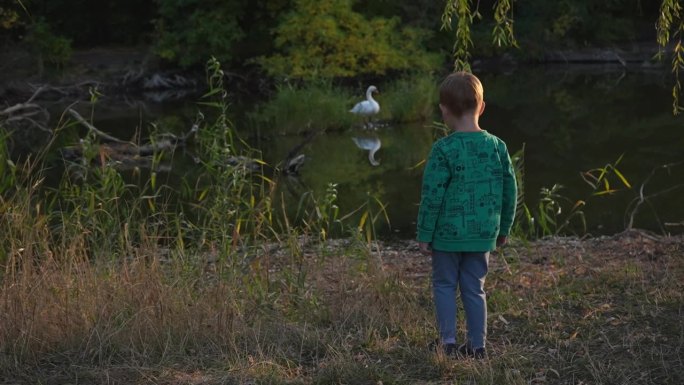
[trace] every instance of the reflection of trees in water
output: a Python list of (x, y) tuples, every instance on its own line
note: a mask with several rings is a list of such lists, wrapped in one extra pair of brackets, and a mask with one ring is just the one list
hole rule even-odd
[[(517, 71), (514, 76), (483, 75), (487, 108), (481, 121), (482, 127), (505, 140), (512, 154), (526, 142), (526, 181), (527, 199), (533, 202), (540, 187), (559, 182), (566, 186), (566, 196), (573, 198), (583, 197), (587, 189), (576, 173), (601, 165), (625, 152), (620, 169), (635, 184), (643, 180), (654, 166), (679, 160), (684, 146), (680, 118), (671, 117), (665, 74), (629, 73), (620, 79), (622, 72), (600, 73), (577, 73), (574, 68), (565, 72), (539, 71)], [(367, 200), (367, 192), (378, 195), (400, 227), (402, 217), (410, 227), (419, 197), (422, 166), (414, 167), (426, 158), (433, 141), (431, 130), (417, 124), (382, 128), (376, 133), (381, 145), (381, 166), (371, 167), (367, 155), (354, 144), (352, 137), (359, 136), (359, 132), (324, 132), (298, 151), (307, 158), (298, 178), (290, 179), (285, 195), (297, 196), (309, 190), (322, 197), (329, 182), (338, 183), (341, 210), (356, 207)], [(110, 134), (128, 140), (144, 140), (153, 121), (159, 131), (181, 133), (188, 129), (197, 111), (194, 97), (189, 101), (157, 104), (132, 95), (123, 100), (107, 94), (94, 107), (94, 125)], [(248, 121), (235, 120), (235, 125), (241, 136), (260, 149), (267, 163), (274, 166), (286, 158), (289, 151), (304, 139), (302, 135), (281, 135), (253, 129)], [(622, 223), (622, 213), (632, 195), (612, 197), (589, 203), (614, 211), (601, 218), (595, 215), (597, 221)], [(12, 139), (13, 148), (40, 148), (51, 137), (38, 131), (16, 130)], [(74, 126), (60, 133), (56, 147), (75, 143), (83, 133), (82, 128)], [(174, 156), (174, 174), (195, 167), (189, 157)], [(67, 106), (54, 102), (46, 105), (53, 119), (57, 119)], [(92, 105), (84, 102), (75, 107), (88, 120)], [(681, 207), (680, 202), (654, 202), (660, 208)]]
[[(378, 197), (383, 203), (390, 203), (388, 209), (391, 215), (395, 218), (405, 215), (412, 217), (416, 216), (422, 168), (411, 169), (426, 157), (432, 143), (432, 133), (418, 125), (389, 128), (377, 131), (377, 139), (382, 145), (382, 164), (377, 167), (371, 166), (367, 157), (357, 146), (352, 138), (356, 136), (357, 132), (330, 132), (319, 136), (300, 151), (307, 155), (307, 161), (302, 170), (297, 186), (304, 185), (311, 189), (316, 196), (322, 196), (329, 182), (337, 183), (339, 192), (338, 199), (342, 211), (351, 210), (368, 201), (368, 193)], [(262, 150), (266, 154), (281, 154), (286, 150), (282, 147), (291, 147), (296, 140), (288, 136), (276, 141), (269, 141)]]
[[(667, 72), (662, 70), (624, 73), (623, 69), (607, 72), (585, 71), (580, 67), (568, 67), (560, 71), (519, 71), (513, 76), (486, 75), (482, 77), (486, 92), (487, 108), (481, 122), (483, 127), (504, 139), (512, 153), (525, 144), (525, 180), (528, 202), (535, 202), (538, 198), (535, 193), (543, 186), (560, 183), (566, 186), (565, 195), (571, 198), (583, 198), (590, 193), (578, 173), (601, 165), (625, 153), (620, 169), (630, 181), (637, 183), (648, 175), (652, 167), (681, 159), (684, 138), (681, 134), (681, 119), (671, 116)], [(601, 223), (603, 233), (622, 230), (622, 216), (628, 203), (628, 193), (613, 196), (587, 199), (587, 206), (592, 208), (592, 214), (587, 216), (590, 229)], [(683, 216), (679, 203), (673, 201), (661, 206), (670, 211), (678, 211)]]
[(564, 73), (524, 71), (512, 76), (485, 76), (483, 81), (487, 90), (488, 109), (483, 117), (483, 125), (513, 143), (528, 141), (528, 158), (545, 157), (544, 162), (550, 165), (562, 165), (568, 161), (587, 164), (598, 158), (602, 162), (632, 145), (637, 138), (643, 138), (645, 134), (654, 134), (662, 129), (665, 122), (675, 123), (668, 109), (668, 96), (664, 90), (663, 74), (638, 73), (629, 75), (616, 82), (622, 75), (622, 71), (615, 73), (579, 73), (568, 71)]

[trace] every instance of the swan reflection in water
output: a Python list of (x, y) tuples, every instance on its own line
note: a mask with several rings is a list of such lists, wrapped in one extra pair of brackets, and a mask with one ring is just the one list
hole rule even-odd
[(376, 166), (380, 165), (380, 162), (375, 159), (375, 153), (380, 149), (381, 145), (381, 140), (377, 137), (352, 137), (352, 139), (358, 148), (369, 151), (368, 154), (368, 158), (371, 165)]

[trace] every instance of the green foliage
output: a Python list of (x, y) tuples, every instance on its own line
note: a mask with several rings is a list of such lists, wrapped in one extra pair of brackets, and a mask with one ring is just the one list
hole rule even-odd
[(363, 0), (365, 1), (355, 3), (353, 9), (358, 12), (366, 16), (381, 17), (400, 17), (404, 24), (432, 30), (439, 25), (439, 19), (443, 9), (443, 5), (440, 1), (429, 0), (395, 1), (389, 2), (385, 0)]
[[(56, 241), (67, 243), (79, 238), (83, 232), (90, 234), (85, 240), (87, 251), (94, 258), (113, 258), (128, 247), (127, 240), (140, 238), (136, 228), (131, 228), (124, 238), (120, 232), (128, 222), (136, 223), (142, 218), (145, 201), (135, 199), (137, 188), (125, 183), (121, 174), (111, 167), (93, 168), (89, 165), (72, 165), (68, 173), (63, 177), (59, 188), (52, 192), (57, 207), (46, 207), (54, 222), (59, 223), (61, 231), (54, 234)], [(86, 139), (83, 146), (91, 146), (86, 143), (90, 139)]]
[(492, 32), (493, 43), (498, 47), (501, 47), (507, 45), (511, 45), (517, 47), (517, 42), (514, 36), (513, 29), (513, 16), (512, 0), (498, 0), (495, 5), (494, 10), (494, 15), (495, 25)]
[[(535, 239), (540, 237), (570, 233), (577, 233), (582, 234), (586, 232), (587, 228), (586, 220), (583, 208), (586, 204), (585, 200), (572, 200), (561, 194), (562, 185), (554, 184), (551, 188), (541, 187), (539, 199), (535, 205), (529, 206), (525, 203), (524, 157), (524, 147), (511, 157), (516, 174), (518, 186), (517, 209), (513, 232), (516, 236), (526, 239)], [(611, 186), (611, 176), (619, 180), (624, 187), (631, 188), (630, 183), (617, 167), (622, 159), (621, 155), (615, 162), (606, 164), (604, 167), (596, 168), (580, 173), (583, 180), (592, 187), (592, 196), (601, 196), (617, 192), (617, 188)]]
[[(517, 42), (520, 49), (515, 53), (526, 58), (541, 56), (550, 49), (575, 49), (596, 46), (604, 46), (632, 41), (638, 38), (652, 21), (648, 20), (650, 15), (640, 3), (627, 0), (594, 1), (590, 0), (564, 0), (551, 2), (543, 0), (529, 0), (515, 7), (516, 12), (515, 17)], [(481, 48), (486, 42), (484, 36), (490, 28), (489, 24), (474, 27), (479, 31), (475, 35), (483, 36), (475, 41)], [(496, 9), (494, 14), (495, 19), (500, 10)], [(511, 9), (510, 15), (511, 23), (513, 18)]]
[(20, 15), (17, 9), (12, 8), (10, 3), (9, 6), (5, 5), (3, 0), (0, 4), (0, 28), (5, 30), (9, 30), (15, 28), (21, 24)]
[(294, 10), (285, 15), (276, 29), (275, 46), (281, 53), (266, 57), (260, 57), (257, 61), (270, 75), (309, 79), (318, 78), (350, 77), (362, 75), (381, 75), (391, 71), (430, 69), (435, 65), (435, 56), (428, 54), (421, 45), (426, 36), (426, 31), (408, 27), (400, 28), (400, 20), (396, 18), (378, 18), (368, 19), (352, 10), (353, 0), (337, 0), (324, 2), (313, 0), (296, 0)]
[[(541, 187), (540, 192), (540, 197), (535, 205), (529, 206), (525, 203), (524, 150), (524, 146), (510, 157), (515, 171), (518, 190), (516, 209), (516, 216), (512, 233), (517, 237), (527, 240), (536, 239), (542, 237), (570, 233), (585, 233), (587, 229), (585, 216), (582, 210), (586, 203), (582, 200), (573, 201), (561, 194), (562, 185), (554, 184), (551, 188)], [(578, 232), (577, 225), (581, 226)]]
[(684, 10), (681, 0), (662, 0), (659, 16), (656, 26), (657, 28), (657, 41), (660, 48), (659, 55), (661, 58), (665, 49), (672, 40), (676, 41), (672, 55), (672, 71), (675, 76), (675, 83), (672, 89), (673, 102), (672, 106), (674, 115), (678, 114), (684, 110), (681, 100), (681, 91), (682, 87), (681, 80), (681, 72), (684, 67), (684, 46), (682, 43), (682, 38), (684, 34)]
[(430, 126), (433, 132), (433, 140), (435, 141), (439, 139), (447, 136), (451, 133), (451, 129), (442, 121), (433, 121)]
[(112, 0), (100, 1), (78, 0), (23, 0), (31, 19), (37, 19), (44, 18), (57, 34), (64, 36), (72, 41), (75, 47), (88, 47), (99, 46), (148, 44), (151, 33), (153, 29), (152, 19), (156, 14), (156, 7), (155, 0)]
[(545, 41), (551, 43), (563, 39), (570, 43), (581, 45), (590, 38), (597, 44), (605, 44), (620, 39), (624, 40), (633, 37), (633, 27), (625, 10), (628, 5), (621, 1), (609, 1), (598, 3), (593, 2), (565, 0), (553, 3), (555, 8), (539, 6), (550, 18), (551, 22), (544, 28), (542, 36)]
[[(312, 192), (308, 192), (302, 195), (298, 204), (297, 211), (293, 219), (295, 223), (301, 223), (308, 232), (312, 234), (317, 234), (321, 240), (326, 240), (331, 234), (339, 234), (343, 226), (340, 217), (338, 202), (338, 191), (336, 183), (329, 182), (323, 195), (322, 199), (318, 199)], [(291, 233), (290, 222), (286, 221), (287, 226), (286, 231)]]
[[(294, 134), (313, 130), (342, 129), (348, 128), (360, 122), (359, 117), (348, 112), (354, 103), (363, 98), (363, 89), (359, 88), (354, 94), (349, 89), (336, 86), (329, 80), (307, 81), (298, 86), (291, 83), (281, 83), (272, 98), (249, 113), (250, 119), (263, 130), (280, 134)], [(425, 73), (414, 73), (400, 78), (382, 87), (381, 93), (376, 98), (381, 105), (380, 118), (397, 122), (423, 121), (432, 118), (437, 99), (433, 75)]]
[[(363, 211), (359, 219), (355, 234), (359, 236), (370, 246), (373, 239), (377, 238), (376, 223), (382, 219), (386, 225), (390, 226), (390, 220), (386, 209), (388, 204), (382, 202), (377, 196), (368, 193), (366, 202), (355, 211)], [(343, 219), (349, 218), (351, 214), (348, 214)]]
[(24, 2), (26, 0), (0, 0), (0, 32), (0, 45), (2, 45), (21, 40), (21, 36), (26, 33), (26, 26), (31, 23), (29, 14)]
[[(447, 0), (442, 17), (442, 30), (448, 30), (452, 29), (453, 19), (456, 18), (455, 40), (453, 48), (454, 68), (455, 71), (471, 71), (470, 64), (470, 60), (472, 53), (473, 43), (471, 32), (474, 20), (482, 19), (479, 9), (479, 0), (477, 3), (478, 8), (472, 11), (471, 0)], [(494, 19), (495, 23), (492, 32), (493, 45), (494, 43), (498, 48), (505, 45), (518, 46), (513, 31), (512, 0), (497, 0), (494, 6)]]
[(580, 173), (581, 176), (586, 183), (592, 187), (593, 191), (593, 195), (603, 195), (615, 193), (619, 190), (614, 187), (614, 182), (611, 187), (610, 176), (612, 175), (619, 180), (624, 187), (628, 189), (632, 187), (627, 179), (617, 167), (623, 158), (623, 154), (613, 163), (609, 163), (602, 167), (593, 169)]
[(526, 236), (522, 230), (522, 225), (524, 221), (529, 224), (529, 216), (525, 214), (530, 210), (527, 209), (525, 201), (525, 162), (524, 158), (525, 154), (525, 143), (518, 151), (517, 151), (511, 155), (511, 160), (515, 174), (517, 187), (516, 208), (513, 230), (512, 232), (516, 235), (526, 237)]
[(298, 88), (290, 83), (284, 83), (279, 85), (273, 98), (250, 113), (250, 117), (259, 125), (270, 131), (285, 134), (298, 133), (312, 130), (338, 129), (350, 127), (355, 121), (356, 117), (348, 111), (353, 102), (354, 98), (348, 91), (335, 86), (329, 81), (307, 82)]
[(380, 117), (386, 119), (390, 119), (397, 122), (426, 121), (432, 119), (435, 111), (435, 107), (438, 103), (438, 96), (436, 91), (434, 75), (430, 74), (418, 73), (417, 74), (406, 76), (393, 81), (384, 87), (378, 99), (381, 99), (381, 106)]
[(162, 58), (177, 63), (183, 67), (188, 67), (203, 63), (210, 57), (215, 56), (220, 62), (228, 62), (233, 59), (233, 46), (244, 37), (245, 33), (238, 23), (242, 10), (239, 1), (225, 1), (213, 0), (209, 1), (191, 0), (157, 0), (159, 17), (156, 22), (158, 38), (154, 51)]
[(9, 153), (7, 143), (9, 135), (4, 128), (0, 126), (0, 201), (5, 192), (14, 186), (16, 178), (15, 176), (16, 172), (16, 166), (9, 157)]
[(65, 37), (59, 36), (53, 33), (51, 27), (42, 19), (37, 21), (30, 26), (28, 34), (25, 41), (39, 58), (39, 66), (42, 68), (44, 61), (59, 68), (63, 67), (70, 58), (72, 53), (71, 41)]
[(313, 235), (318, 234), (320, 240), (324, 241), (330, 237), (343, 236), (349, 235), (354, 240), (370, 245), (371, 241), (377, 238), (377, 227), (381, 220), (389, 227), (390, 222), (386, 204), (381, 201), (378, 196), (367, 192), (365, 201), (356, 208), (345, 215), (341, 215), (338, 200), (339, 192), (337, 183), (328, 182), (322, 197), (318, 198), (311, 191), (302, 195), (294, 219), (295, 223), (301, 223), (306, 232)]
[[(68, 162), (57, 187), (42, 187), (44, 159), (37, 159), (34, 167), (38, 170), (35, 176), (28, 175), (20, 181), (23, 193), (37, 196), (37, 207), (42, 208), (51, 225), (48, 241), (58, 245), (80, 244), (84, 250), (81, 255), (93, 259), (113, 260), (129, 253), (147, 237), (152, 235), (159, 236), (167, 231), (159, 224), (166, 223), (166, 219), (159, 215), (156, 203), (157, 195), (153, 190), (155, 173), (151, 173), (149, 180), (138, 185), (127, 183), (122, 173), (106, 162), (105, 149), (94, 132), (89, 132), (80, 142), (81, 158), (79, 162)], [(64, 128), (68, 123), (60, 122), (57, 132)]]
[(232, 123), (227, 118), (228, 101), (223, 81), (224, 75), (218, 60), (211, 58), (207, 65), (207, 82), (210, 90), (204, 95), (200, 104), (209, 108), (201, 116), (214, 117), (198, 129), (198, 152), (202, 155), (203, 173), (190, 180), (196, 183), (191, 199), (192, 209), (197, 225), (193, 226), (194, 238), (200, 238), (207, 246), (218, 247), (221, 258), (236, 258), (236, 248), (266, 237), (270, 234), (262, 231), (264, 226), (268, 227), (271, 222), (271, 206), (268, 192), (272, 186), (272, 182), (266, 177), (253, 177), (252, 171), (259, 172), (264, 162), (259, 159), (258, 154), (237, 137)]
[(448, 0), (442, 18), (442, 29), (451, 29), (453, 16), (457, 18), (457, 23), (453, 50), (454, 66), (454, 71), (466, 71), (470, 72), (470, 65), (469, 63), (471, 55), (470, 49), (473, 44), (471, 37), (471, 27), (474, 19), (480, 16), (478, 12), (471, 12), (470, 0)]
[(549, 235), (557, 235), (563, 233), (575, 219), (579, 220), (582, 227), (579, 233), (581, 234), (586, 232), (586, 221), (584, 213), (581, 209), (586, 203), (581, 200), (573, 201), (559, 193), (563, 186), (555, 183), (551, 188), (547, 188), (543, 187), (540, 192), (540, 198), (536, 206), (531, 212), (525, 206), (525, 215), (528, 219), (532, 215), (531, 221), (534, 226), (534, 230), (537, 237), (541, 237)]

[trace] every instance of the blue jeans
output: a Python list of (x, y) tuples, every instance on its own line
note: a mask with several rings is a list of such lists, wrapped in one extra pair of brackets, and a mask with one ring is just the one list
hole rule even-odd
[(484, 289), (485, 278), (488, 271), (489, 252), (448, 252), (433, 250), (432, 257), (432, 268), (433, 290), (438, 327), (442, 343), (456, 343), (456, 325), (457, 315), (456, 290), (459, 288), (466, 316), (467, 334), (467, 341), (474, 348), (485, 347), (487, 329), (486, 322), (487, 315), (486, 296)]

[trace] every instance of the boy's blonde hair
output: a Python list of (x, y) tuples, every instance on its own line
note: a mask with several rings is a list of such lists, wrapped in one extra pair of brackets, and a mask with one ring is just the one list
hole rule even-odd
[(479, 79), (471, 73), (461, 71), (459, 72), (454, 72), (444, 79), (440, 86), (439, 92), (440, 94), (440, 103), (448, 109), (455, 117), (459, 118), (467, 112), (474, 111), (483, 103), (483, 87)]

